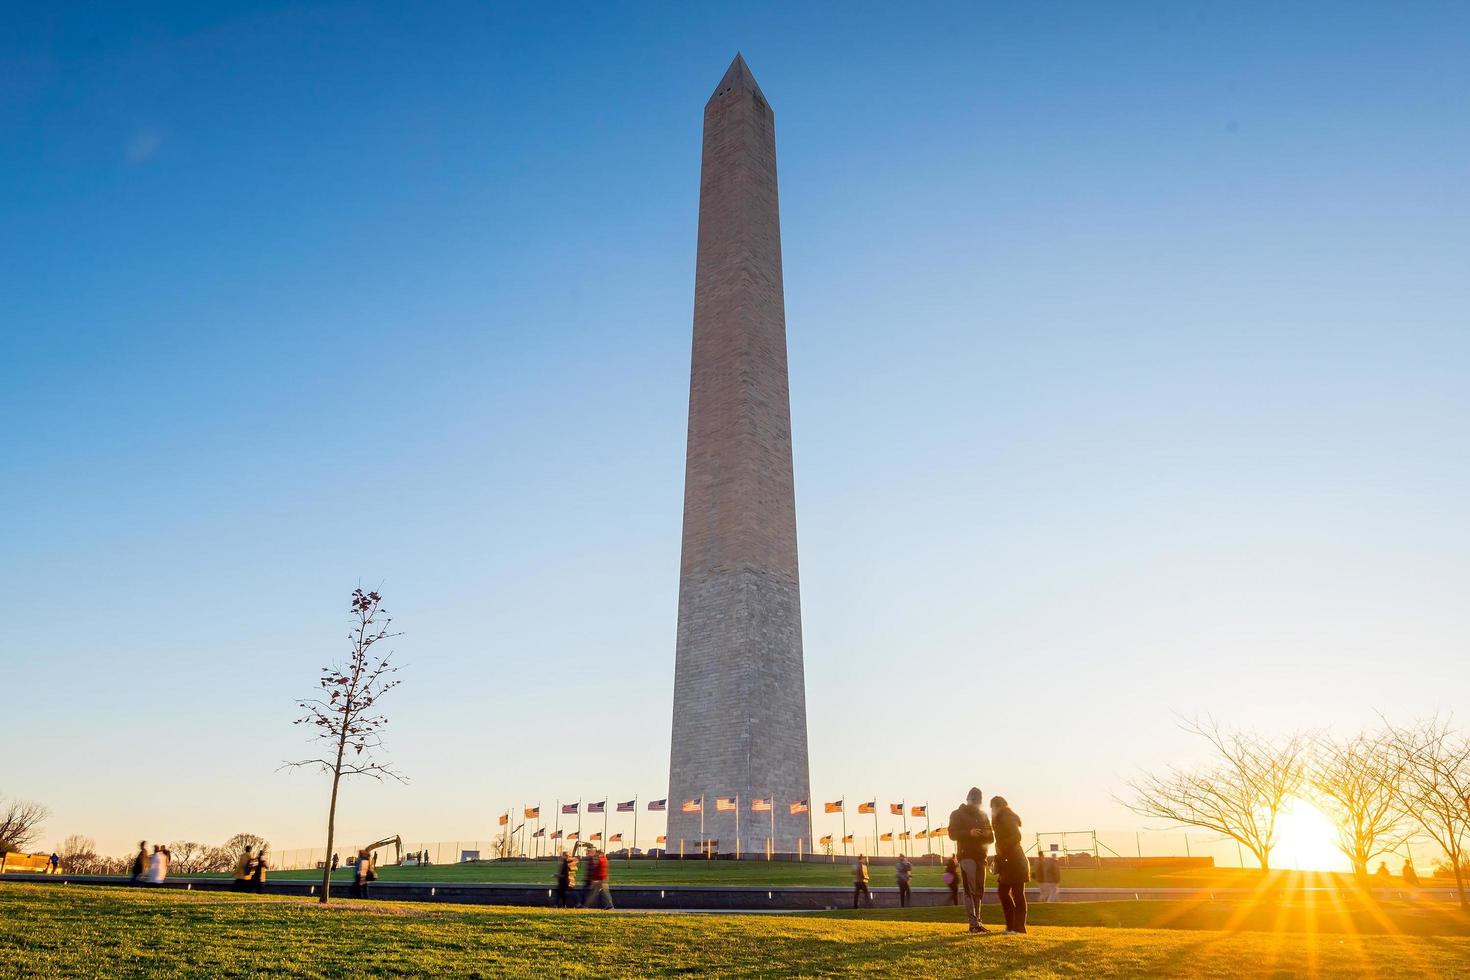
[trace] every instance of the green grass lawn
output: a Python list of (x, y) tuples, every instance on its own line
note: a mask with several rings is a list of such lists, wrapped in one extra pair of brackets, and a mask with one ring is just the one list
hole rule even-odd
[[(1029, 903), (1028, 920), (1039, 924), (1075, 927), (1354, 934), (1470, 937), (1470, 917), (1453, 904), (1361, 900), (1346, 894), (1305, 900), (1247, 902), (1198, 900)], [(964, 923), (963, 909), (952, 906), (905, 909), (888, 908), (794, 913), (813, 917), (933, 923)], [(988, 895), (984, 920), (1002, 922), (999, 908)]]
[[(678, 884), (847, 886), (852, 882), (851, 861), (838, 858), (834, 863), (820, 858), (807, 862), (775, 861), (690, 861), (611, 860), (611, 873), (614, 884), (674, 885)], [(1235, 869), (1108, 869), (1070, 869), (1065, 872), (1063, 887), (1155, 887), (1194, 888), (1255, 887), (1261, 880), (1260, 871)], [(555, 873), (555, 861), (509, 861), (405, 867), (385, 866), (378, 869), (381, 881), (550, 883)], [(944, 887), (940, 866), (915, 864), (913, 884), (917, 887)], [(875, 886), (895, 885), (892, 865), (872, 865), (870, 878)], [(319, 879), (321, 871), (272, 871), (273, 878)], [(1311, 883), (1326, 883), (1339, 880), (1342, 875), (1307, 875)], [(350, 883), (351, 869), (341, 868), (332, 880)], [(1286, 872), (1281, 875), (1282, 882), (1304, 880), (1298, 872)]]
[[(660, 976), (673, 974), (795, 976), (864, 974), (915, 977), (1189, 977), (1239, 979), (1276, 976), (1463, 976), (1470, 959), (1470, 939), (1463, 937), (1084, 927), (1040, 924), (1027, 936), (969, 935), (957, 921), (904, 921), (873, 913), (854, 918), (815, 915), (717, 916), (508, 909), (379, 902), (340, 902), (328, 908), (300, 899), (41, 885), (0, 885), (0, 976), (155, 976), (241, 977), (268, 971), (288, 976), (321, 977), (372, 974), (470, 976)], [(1072, 913), (1062, 906), (1050, 906), (1040, 917)]]

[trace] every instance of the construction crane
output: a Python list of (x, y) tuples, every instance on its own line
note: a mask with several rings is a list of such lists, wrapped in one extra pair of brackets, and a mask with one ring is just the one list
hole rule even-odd
[(401, 865), (402, 861), (402, 842), (401, 837), (395, 835), (394, 837), (386, 838), (364, 846), (362, 849), (370, 854), (379, 848), (389, 844), (393, 844), (395, 848), (395, 861), (392, 863)]

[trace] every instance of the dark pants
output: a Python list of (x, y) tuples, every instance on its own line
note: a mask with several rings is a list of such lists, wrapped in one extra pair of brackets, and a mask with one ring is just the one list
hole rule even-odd
[(558, 878), (554, 902), (556, 907), (565, 908), (572, 906), (571, 894), (572, 893), (570, 884), (566, 878)]
[(1025, 882), (1001, 881), (998, 887), (998, 892), (1008, 930), (1020, 933), (1026, 932), (1027, 902), (1025, 894)]
[(231, 890), (236, 891), (246, 891), (249, 885), (249, 878), (233, 878)]
[(953, 879), (949, 884), (949, 905), (959, 905), (959, 900), (958, 892), (960, 883), (958, 873), (956, 873)]
[(860, 898), (865, 899), (868, 907), (873, 907), (873, 901), (867, 882), (855, 883), (853, 906), (855, 909), (859, 907), (859, 902)]
[(910, 905), (911, 891), (910, 883), (906, 881), (901, 881), (898, 883), (899, 895), (899, 899), (901, 907), (907, 907)]
[(353, 883), (352, 894), (354, 898), (366, 899), (368, 896), (368, 881), (364, 878), (355, 878)]

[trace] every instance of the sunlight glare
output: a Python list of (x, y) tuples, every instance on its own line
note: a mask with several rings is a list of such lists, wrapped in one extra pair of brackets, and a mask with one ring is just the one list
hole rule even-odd
[(1304, 800), (1292, 799), (1284, 807), (1277, 824), (1278, 842), (1272, 856), (1272, 866), (1284, 869), (1323, 871), (1340, 871), (1351, 870), (1351, 865), (1336, 845), (1337, 831), (1332, 821), (1312, 804)]

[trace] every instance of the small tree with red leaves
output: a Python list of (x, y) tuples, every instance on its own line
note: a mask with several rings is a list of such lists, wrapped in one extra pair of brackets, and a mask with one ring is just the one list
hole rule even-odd
[[(384, 640), (401, 634), (389, 632), (392, 620), (382, 605), (380, 593), (356, 589), (351, 596), (352, 629), (349, 634), (351, 651), (347, 664), (322, 667), (318, 696), (297, 702), (305, 714), (294, 723), (311, 726), (311, 738), (324, 748), (325, 757), (287, 762), (289, 767), (318, 767), (332, 777), (327, 829), (326, 855), (332, 855), (335, 841), (335, 818), (341, 781), (348, 776), (369, 776), (381, 781), (384, 777), (407, 781), (389, 765), (374, 759), (372, 753), (382, 747), (381, 734), (389, 719), (374, 710), (379, 699), (402, 682), (392, 678), (398, 668), (390, 663), (391, 653), (379, 654), (372, 649)], [(331, 861), (324, 862), (321, 903), (329, 902)]]

